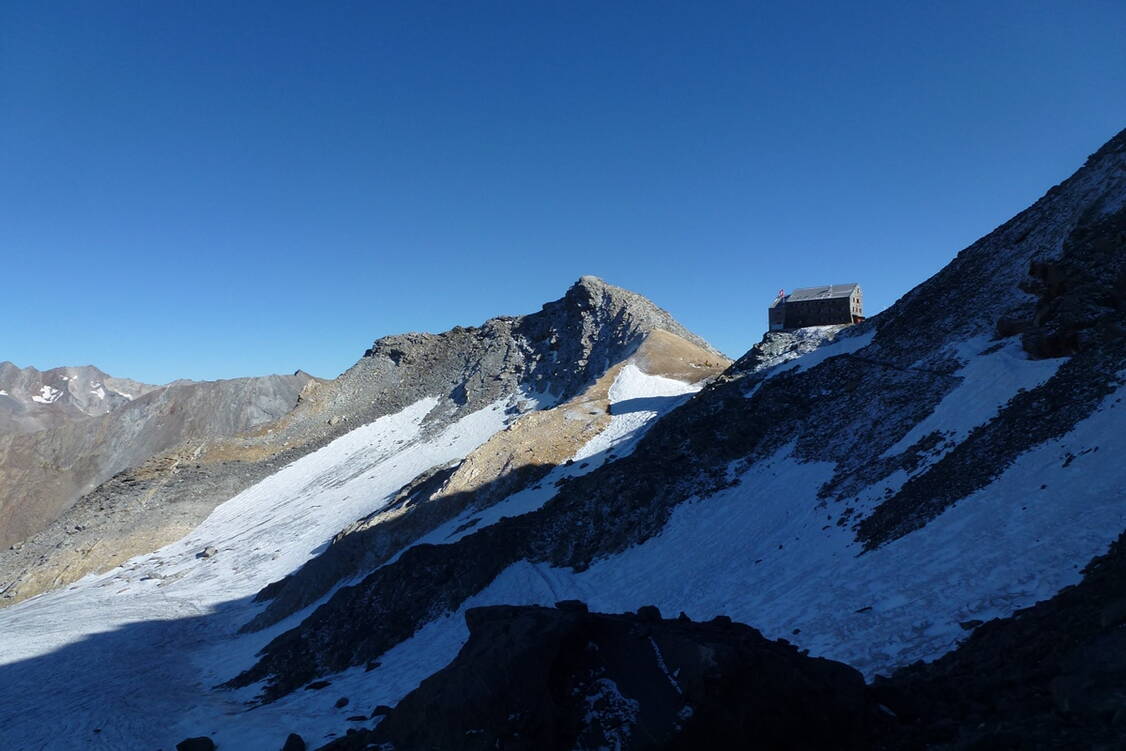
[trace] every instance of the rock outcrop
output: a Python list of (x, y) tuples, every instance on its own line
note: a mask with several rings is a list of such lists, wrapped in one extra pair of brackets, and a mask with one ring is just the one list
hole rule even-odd
[(468, 610), (469, 639), (454, 662), (412, 691), (372, 729), (355, 732), (327, 745), (325, 749), (533, 749), (545, 751), (606, 748), (621, 749), (869, 749), (889, 721), (868, 693), (860, 673), (840, 663), (806, 656), (786, 641), (769, 641), (753, 628), (722, 618), (703, 623), (663, 618), (655, 607), (620, 615), (589, 613), (580, 602), (563, 602), (557, 608), (497, 606)]

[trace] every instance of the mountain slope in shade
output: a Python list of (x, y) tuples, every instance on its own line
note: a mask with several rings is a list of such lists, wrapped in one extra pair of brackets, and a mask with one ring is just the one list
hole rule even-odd
[(857, 671), (832, 661), (801, 655), (793, 644), (768, 641), (750, 627), (723, 619), (697, 624), (686, 618), (664, 619), (652, 607), (624, 615), (593, 614), (573, 600), (555, 608), (498, 606), (467, 611), (469, 639), (453, 663), (426, 680), (383, 718), (373, 732), (356, 732), (327, 745), (333, 751), (374, 748), (417, 749), (598, 749), (643, 747), (676, 750), (743, 748), (871, 750), (888, 722)]
[(1126, 674), (1126, 537), (1123, 533), (1106, 552), (1083, 567), (1084, 580), (1035, 605), (1004, 618), (977, 625), (971, 636), (953, 652), (930, 664), (914, 664), (875, 684), (876, 696), (905, 719), (905, 745), (942, 742), (954, 748), (1116, 749), (1122, 746), (1124, 720), (1123, 698)]

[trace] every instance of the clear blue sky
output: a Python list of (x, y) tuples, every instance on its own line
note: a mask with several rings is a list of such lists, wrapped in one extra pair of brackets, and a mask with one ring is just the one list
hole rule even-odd
[(346, 369), (381, 334), (476, 324), (493, 315), (533, 312), (587, 272), (647, 295), (730, 355), (743, 353), (765, 329), (765, 309), (777, 288), (860, 281), (870, 313), (883, 308), (1071, 172), (1126, 123), (1126, 6), (1123, 2), (664, 3), (660, 2), (85, 2), (6, 3), (0, 13), (0, 359), (40, 367), (93, 363), (114, 374), (154, 382), (306, 370), (327, 377)]

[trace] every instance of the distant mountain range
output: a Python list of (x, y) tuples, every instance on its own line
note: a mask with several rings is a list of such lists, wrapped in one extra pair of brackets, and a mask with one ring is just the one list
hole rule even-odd
[[(181, 458), (204, 450), (207, 446), (276, 419), (295, 407), (301, 389), (313, 379), (305, 374), (208, 382), (178, 381), (163, 388), (110, 377), (90, 366), (58, 368), (43, 373), (32, 368), (20, 369), (4, 362), (0, 367), (0, 414), (6, 416), (0, 428), (0, 545), (7, 548), (45, 530), (82, 497), (122, 471), (141, 467), (150, 458), (177, 447)], [(70, 547), (51, 542), (51, 548), (70, 553)]]
[(112, 377), (93, 366), (63, 367), (40, 371), (32, 367), (20, 368), (7, 361), (0, 363), (0, 435), (33, 432), (90, 416), (104, 415), (159, 387), (130, 380)]

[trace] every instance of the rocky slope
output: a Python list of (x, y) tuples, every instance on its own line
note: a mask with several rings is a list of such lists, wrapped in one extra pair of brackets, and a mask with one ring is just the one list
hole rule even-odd
[[(10, 637), (2, 654), (6, 683), (22, 704), (51, 705), (43, 672), (65, 671), (77, 677), (69, 689), (74, 734), (114, 747), (167, 744), (173, 730), (167, 719), (190, 705), (208, 713), (215, 706), (190, 699), (200, 688), (230, 678), (228, 645), (261, 644), (260, 634), (236, 635), (251, 622), (268, 632), (348, 578), (420, 539), (454, 540), (503, 517), (538, 507), (574, 478), (626, 455), (655, 420), (677, 407), (730, 363), (644, 298), (588, 277), (537, 313), (435, 335), (407, 335), (379, 340), (356, 366), (334, 381), (309, 384), (294, 411), (255, 430), (206, 447), (186, 461), (167, 483), (141, 476), (156, 459), (103, 485), (78, 505), (100, 501), (99, 516), (123, 519), (166, 519), (190, 497), (214, 510), (177, 541), (65, 588), (13, 605), (0, 614), (0, 625)], [(30, 710), (13, 727), (24, 739), (41, 737)], [(90, 630), (101, 635), (72, 644), (73, 634)], [(225, 706), (231, 709), (226, 693), (205, 692)], [(243, 482), (249, 485), (228, 499), (222, 495)], [(102, 722), (107, 707), (121, 721)], [(89, 659), (105, 666), (100, 672), (87, 670)], [(135, 695), (139, 675), (147, 688)], [(245, 735), (234, 743), (255, 747)], [(267, 590), (258, 604), (250, 596)]]
[[(608, 430), (613, 420), (612, 390), (627, 368), (692, 384), (718, 374), (725, 359), (661, 328), (648, 333), (630, 357), (610, 367), (585, 390), (556, 406), (523, 414), (455, 465), (431, 468), (400, 490), (393, 502), (343, 529), (333, 539), (329, 547), (299, 571), (263, 590), (258, 599), (270, 605), (245, 628), (252, 631), (272, 624), (315, 601), (341, 579), (375, 568), (398, 552), (454, 519), (464, 519), (445, 539), (468, 530), (480, 523), (484, 513), (525, 488), (543, 487), (543, 479), (555, 468), (591, 454), (582, 449)], [(617, 406), (618, 411), (662, 406), (628, 403)], [(660, 403), (661, 395), (649, 398)]]

